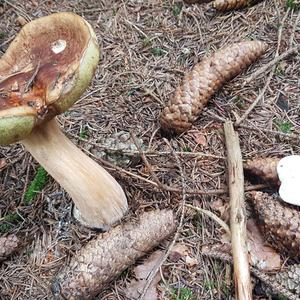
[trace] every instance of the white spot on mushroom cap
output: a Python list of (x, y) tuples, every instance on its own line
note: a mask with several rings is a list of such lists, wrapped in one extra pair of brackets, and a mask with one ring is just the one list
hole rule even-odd
[(279, 194), (282, 200), (288, 203), (295, 205), (300, 205), (300, 155), (293, 155), (282, 158), (279, 162), (277, 166), (277, 171), (281, 184), (279, 190)]
[(51, 44), (51, 50), (56, 54), (60, 53), (65, 50), (67, 44), (65, 40), (62, 40), (60, 39), (56, 41)]

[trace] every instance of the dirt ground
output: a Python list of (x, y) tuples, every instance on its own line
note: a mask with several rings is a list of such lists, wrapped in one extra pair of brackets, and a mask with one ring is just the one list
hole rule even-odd
[[(1, 0), (0, 5), (0, 53), (4, 53), (9, 44), (20, 29), (19, 15), (28, 20), (62, 11), (72, 11), (86, 18), (94, 28), (101, 46), (101, 59), (92, 85), (73, 108), (58, 119), (71, 140), (97, 161), (103, 151), (109, 152), (109, 146), (102, 142), (109, 135), (123, 131), (130, 132), (142, 141), (151, 169), (140, 159), (137, 151), (130, 150), (126, 153), (129, 163), (116, 168), (112, 165), (104, 165), (123, 187), (129, 200), (129, 212), (125, 220), (131, 219), (145, 211), (157, 208), (169, 208), (177, 212), (179, 218), (182, 213), (182, 193), (160, 189), (155, 183), (157, 179), (166, 185), (182, 190), (182, 181), (185, 182), (187, 203), (209, 210), (220, 216), (215, 207), (225, 207), (229, 200), (226, 182), (226, 156), (222, 120), (230, 119), (234, 122), (237, 116), (242, 116), (266, 85), (271, 68), (246, 83), (245, 79), (276, 56), (276, 48), (281, 54), (300, 43), (300, 27), (296, 23), (298, 12), (286, 7), (286, 1), (272, 0), (263, 1), (253, 7), (225, 13), (217, 13), (207, 5), (187, 5), (178, 0), (56, 1), (46, 0), (12, 1)], [(71, 216), (72, 201), (54, 180), (50, 178), (45, 188), (35, 198), (31, 206), (24, 205), (24, 195), (37, 170), (38, 164), (20, 144), (0, 147), (0, 158), (4, 164), (0, 168), (0, 224), (1, 234), (16, 233), (22, 241), (22, 250), (0, 265), (0, 299), (52, 299), (49, 287), (53, 277), (68, 261), (73, 254), (97, 234), (79, 225)], [(160, 132), (159, 117), (162, 109), (181, 80), (185, 71), (189, 70), (207, 54), (230, 43), (258, 39), (268, 43), (268, 52), (249, 68), (222, 88), (214, 97), (191, 129), (181, 135), (169, 138), (170, 146)], [(261, 100), (237, 129), (240, 139), (243, 158), (278, 156), (300, 153), (299, 139), (300, 129), (300, 68), (299, 57), (292, 55), (278, 63)], [(234, 292), (231, 266), (227, 263), (201, 255), (201, 246), (218, 243), (224, 233), (219, 225), (206, 216), (197, 214), (192, 210), (185, 210), (183, 222), (178, 241), (189, 248), (190, 256), (199, 262), (194, 266), (189, 266), (183, 259), (176, 262), (166, 261), (164, 265), (164, 279), (158, 287), (161, 299), (232, 299)], [(132, 277), (132, 268), (125, 272), (95, 299), (126, 299), (124, 291), (127, 283)], [(255, 294), (257, 299), (269, 299), (256, 285)], [(2, 218), (10, 214), (18, 214), (17, 220), (8, 221)], [(179, 158), (183, 174), (180, 174), (176, 154)], [(178, 293), (183, 290), (187, 292), (185, 298)], [(246, 187), (258, 183), (246, 181)], [(165, 249), (168, 243), (163, 243), (160, 248)]]

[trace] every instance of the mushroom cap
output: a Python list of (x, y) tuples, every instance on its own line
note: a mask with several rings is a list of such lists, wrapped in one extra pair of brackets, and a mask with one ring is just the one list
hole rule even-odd
[(73, 13), (56, 13), (51, 15), (37, 19), (25, 25), (10, 45), (6, 52), (0, 59), (0, 145), (12, 143), (25, 138), (36, 127), (65, 111), (79, 98), (91, 82), (99, 60), (99, 49), (96, 36), (90, 24), (79, 16)]
[(300, 155), (293, 155), (282, 158), (279, 162), (277, 166), (277, 171), (281, 184), (279, 190), (279, 194), (281, 199), (286, 202), (295, 205), (300, 205)]

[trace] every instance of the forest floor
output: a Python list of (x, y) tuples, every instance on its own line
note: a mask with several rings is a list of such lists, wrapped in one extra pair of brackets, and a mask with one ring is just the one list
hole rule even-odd
[[(191, 209), (182, 209), (183, 197), (187, 203), (211, 211), (228, 222), (227, 162), (223, 128), (223, 120), (235, 120), (242, 116), (265, 87), (260, 101), (236, 129), (239, 135), (243, 158), (282, 156), (300, 153), (300, 102), (300, 65), (299, 56), (291, 55), (246, 83), (245, 79), (261, 67), (300, 42), (299, 13), (285, 5), (289, 1), (266, 0), (252, 7), (224, 13), (215, 12), (208, 4), (198, 5), (187, 5), (178, 0), (106, 0), (62, 1), (30, 0), (26, 1), (2, 0), (0, 4), (0, 50), (1, 56), (20, 29), (20, 15), (27, 21), (56, 12), (73, 11), (92, 23), (101, 46), (101, 58), (96, 75), (90, 88), (70, 110), (58, 118), (67, 136), (94, 159), (100, 158), (113, 162), (108, 150), (115, 147), (103, 141), (113, 133), (126, 132), (141, 140), (148, 163), (147, 165), (133, 145), (126, 153), (119, 154), (116, 167), (112, 164), (103, 164), (124, 188), (129, 202), (129, 211), (124, 220), (137, 217), (145, 210), (169, 208), (184, 218), (177, 243), (187, 246), (190, 258), (197, 264), (191, 264), (182, 258), (175, 262), (168, 259), (164, 264), (164, 279), (158, 285), (160, 299), (231, 299), (235, 296), (231, 264), (201, 254), (202, 247), (216, 244), (224, 238), (224, 231), (214, 220)], [(0, 235), (15, 233), (22, 240), (22, 249), (0, 265), (0, 299), (52, 299), (49, 286), (53, 276), (63, 268), (73, 254), (98, 234), (76, 223), (72, 215), (72, 200), (51, 177), (43, 190), (37, 194), (30, 205), (24, 205), (25, 194), (39, 167), (37, 163), (20, 144), (0, 147)], [(159, 118), (161, 111), (182, 79), (185, 72), (189, 70), (206, 55), (231, 43), (254, 39), (265, 41), (268, 45), (268, 52), (250, 67), (223, 87), (211, 100), (207, 107), (189, 131), (166, 140), (160, 131)], [(133, 275), (132, 266), (95, 299), (126, 299), (125, 294), (126, 287)], [(269, 299), (267, 294), (260, 289), (258, 280), (253, 278), (255, 299)], [(260, 181), (250, 182), (247, 178), (244, 185), (251, 188)], [(158, 247), (165, 250), (172, 237)], [(179, 191), (166, 190), (163, 186), (170, 186)]]

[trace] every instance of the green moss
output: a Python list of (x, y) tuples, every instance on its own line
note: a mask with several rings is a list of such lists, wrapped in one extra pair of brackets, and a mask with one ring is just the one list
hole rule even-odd
[(142, 41), (143, 47), (146, 47), (144, 48), (149, 47), (152, 45), (152, 41), (149, 37), (145, 37)]
[(278, 127), (279, 131), (283, 132), (284, 133), (291, 133), (292, 131), (292, 129), (293, 125), (289, 122), (281, 121), (277, 120), (274, 120), (274, 124)]
[(13, 227), (13, 225), (11, 224), (3, 223), (5, 224), (0, 224), (0, 232), (2, 233), (6, 233), (10, 231)]
[[(7, 35), (3, 32), (0, 32), (0, 39), (4, 39), (6, 36)], [(1, 2), (0, 1), (0, 3), (1, 3)]]
[(182, 4), (180, 3), (176, 4), (173, 6), (173, 14), (175, 17), (179, 16), (182, 10)]
[(38, 193), (42, 191), (42, 190), (45, 186), (48, 180), (48, 175), (45, 169), (41, 167), (39, 167), (35, 176), (26, 192), (24, 200), (24, 204), (26, 205), (30, 205), (31, 204), (33, 199), (36, 195)]
[(179, 289), (174, 289), (174, 292), (172, 296), (172, 300), (196, 300), (196, 298), (193, 294), (193, 291), (189, 288), (177, 288)]
[(21, 220), (20, 216), (16, 213), (9, 213), (11, 214), (6, 214), (8, 215), (4, 216), (3, 220), (8, 222), (13, 223), (18, 221)]
[(79, 138), (82, 140), (89, 138), (88, 137), (88, 130), (84, 129), (82, 129), (79, 134)]
[(293, 0), (286, 0), (285, 7), (286, 5), (286, 9), (288, 8), (296, 10), (299, 10), (300, 9), (300, 5), (298, 1), (296, 0), (297, 1)]
[(161, 56), (167, 51), (165, 51), (162, 49), (158, 47), (153, 47), (155, 48), (151, 48), (151, 51), (154, 56)]

